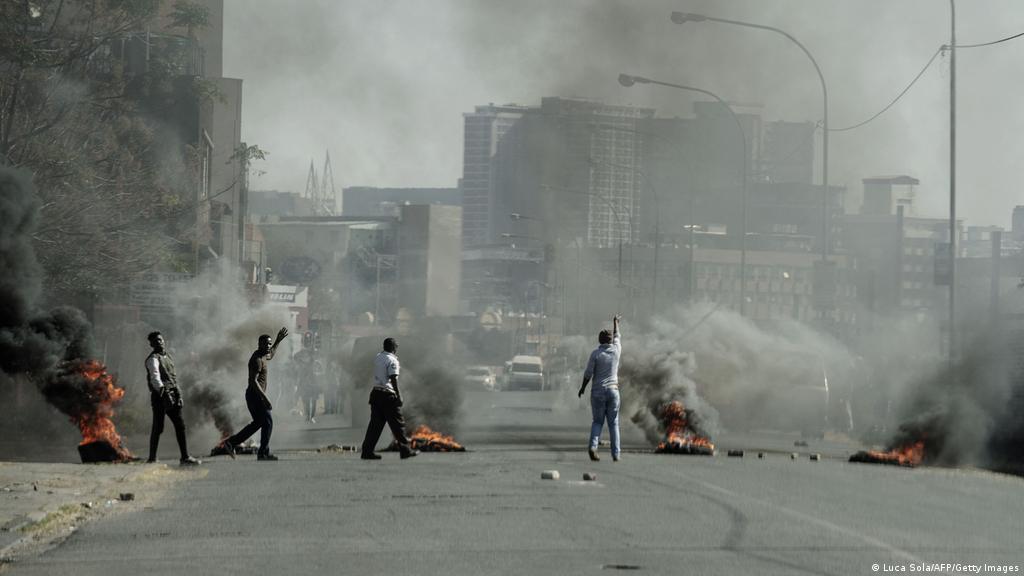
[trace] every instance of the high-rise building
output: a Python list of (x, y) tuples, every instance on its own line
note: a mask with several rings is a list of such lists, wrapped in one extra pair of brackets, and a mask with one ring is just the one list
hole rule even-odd
[(1011, 233), (1012, 239), (1019, 242), (1024, 241), (1024, 206), (1017, 205), (1014, 209), (1012, 215), (1012, 231)]
[(449, 316), (458, 313), (461, 281), (461, 208), (457, 206), (429, 205), (408, 205), (402, 207), (398, 233), (397, 253), (398, 261), (398, 296), (400, 305), (406, 308), (414, 317)]
[(474, 112), (465, 114), (464, 137), (464, 170), (461, 183), (463, 214), (463, 244), (468, 247), (488, 244), (493, 241), (493, 227), (492, 223), (494, 194), (493, 183), (493, 164), (498, 145), (511, 127), (515, 125), (527, 109), (516, 105), (497, 106), (490, 104), (485, 106), (477, 106)]

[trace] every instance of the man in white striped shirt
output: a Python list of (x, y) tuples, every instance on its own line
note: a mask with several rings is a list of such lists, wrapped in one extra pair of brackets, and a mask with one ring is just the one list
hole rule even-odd
[(148, 339), (153, 351), (146, 359), (147, 383), (151, 393), (151, 404), (153, 415), (148, 463), (157, 462), (157, 452), (160, 436), (163, 430), (165, 416), (170, 419), (174, 428), (180, 452), (180, 465), (189, 466), (200, 464), (198, 460), (188, 454), (185, 432), (185, 425), (182, 418), (182, 409), (183, 403), (181, 393), (177, 386), (174, 364), (165, 349), (165, 341), (159, 330), (148, 334)]
[(405, 423), (401, 408), (403, 403), (398, 384), (400, 365), (397, 354), (398, 345), (393, 337), (384, 339), (383, 350), (374, 358), (374, 382), (369, 401), (371, 408), (371, 416), (362, 446), (361, 458), (365, 460), (377, 460), (382, 458), (374, 450), (386, 423), (388, 424), (399, 448), (402, 459), (416, 456), (419, 452), (411, 448), (410, 441), (405, 432)]

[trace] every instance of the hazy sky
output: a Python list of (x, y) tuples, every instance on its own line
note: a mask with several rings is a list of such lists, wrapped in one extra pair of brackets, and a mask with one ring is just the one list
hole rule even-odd
[[(253, 187), (303, 191), (310, 158), (320, 165), (329, 148), (337, 186), (454, 186), (462, 171), (462, 114), (486, 103), (538, 104), (542, 96), (582, 96), (613, 103), (652, 106), (663, 116), (690, 115), (692, 99), (683, 92), (652, 86), (620, 87), (615, 79), (620, 71), (707, 88), (735, 102), (759, 103), (766, 120), (814, 121), (822, 117), (820, 88), (812, 67), (799, 49), (777, 34), (711, 23), (675, 25), (668, 18), (673, 9), (779, 26), (797, 37), (815, 54), (828, 82), (833, 128), (859, 122), (886, 105), (949, 37), (948, 0), (455, 0), (226, 0), (224, 74), (244, 79), (242, 138), (270, 152)], [(1013, 205), (1024, 203), (1019, 174), (1024, 163), (1024, 38), (991, 47), (958, 51), (958, 214), (973, 224), (1008, 225)], [(948, 59), (942, 56), (897, 106), (861, 130), (832, 134), (831, 183), (844, 184), (858, 207), (862, 177), (886, 174), (910, 174), (920, 178), (919, 215), (948, 217)], [(958, 4), (958, 43), (978, 43), (1024, 31), (1024, 0), (961, 0)]]

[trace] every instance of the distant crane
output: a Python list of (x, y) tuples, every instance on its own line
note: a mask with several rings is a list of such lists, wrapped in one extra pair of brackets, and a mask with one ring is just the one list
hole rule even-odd
[(337, 201), (337, 196), (330, 159), (328, 150), (325, 155), (324, 167), (318, 178), (313, 159), (311, 159), (304, 197), (311, 199), (314, 216), (335, 216)]

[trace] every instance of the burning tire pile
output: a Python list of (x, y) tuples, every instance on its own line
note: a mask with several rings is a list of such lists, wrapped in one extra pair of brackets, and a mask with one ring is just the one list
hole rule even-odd
[[(466, 448), (458, 442), (451, 436), (437, 432), (425, 425), (419, 425), (410, 436), (410, 444), (412, 449), (424, 452), (465, 452)], [(386, 451), (399, 451), (398, 444), (394, 442), (387, 447)]]
[(925, 452), (925, 446), (923, 441), (917, 441), (913, 443), (896, 447), (886, 451), (861, 451), (854, 454), (849, 458), (849, 462), (893, 465), (907, 467), (915, 467), (923, 464)]
[(133, 459), (131, 452), (124, 446), (112, 420), (115, 405), (124, 397), (125, 390), (115, 385), (114, 378), (99, 361), (91, 360), (65, 362), (56, 376), (42, 389), (62, 411), (66, 413), (81, 432), (83, 439), (78, 448), (82, 463), (125, 462)]
[(707, 456), (712, 456), (715, 452), (714, 444), (706, 437), (698, 433), (690, 424), (692, 412), (686, 409), (680, 401), (673, 401), (662, 408), (661, 420), (665, 429), (665, 436), (663, 441), (659, 443), (655, 450), (656, 454), (698, 455)]

